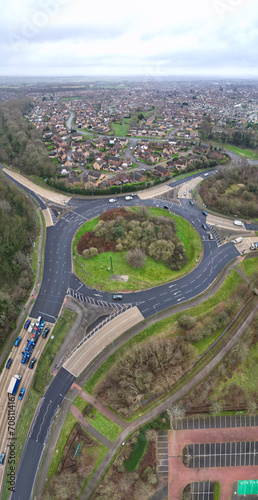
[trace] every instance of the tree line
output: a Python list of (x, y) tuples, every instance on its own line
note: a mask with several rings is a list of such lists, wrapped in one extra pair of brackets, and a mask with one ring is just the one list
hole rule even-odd
[(33, 275), (31, 270), (29, 257), (32, 248), (30, 238), (32, 235), (36, 236), (38, 230), (31, 202), (14, 186), (5, 178), (3, 174), (0, 174), (0, 346), (5, 341), (7, 334), (10, 329), (10, 325), (14, 326), (20, 305), (26, 298), (29, 289), (31, 288)]
[(55, 171), (55, 166), (49, 158), (45, 147), (42, 141), (40, 132), (36, 130), (35, 126), (31, 123), (24, 119), (25, 114), (32, 108), (31, 102), (26, 96), (19, 99), (0, 103), (0, 161), (8, 166), (11, 165), (19, 170), (23, 173), (29, 175), (37, 175), (44, 178), (53, 175)]

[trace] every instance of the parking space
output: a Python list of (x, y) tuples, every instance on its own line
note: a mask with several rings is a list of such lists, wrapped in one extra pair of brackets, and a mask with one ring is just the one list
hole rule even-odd
[(213, 500), (214, 498), (214, 483), (209, 481), (205, 481), (207, 482), (197, 482), (191, 483), (191, 500)]
[(209, 416), (205, 417), (190, 417), (179, 419), (173, 419), (173, 430), (189, 430), (198, 429), (221, 428), (248, 427), (252, 427), (258, 426), (258, 414), (256, 415), (249, 416), (245, 414), (238, 414), (234, 415)]
[(158, 432), (157, 441), (157, 472), (159, 475), (163, 475), (167, 476), (168, 474), (168, 435), (167, 431), (160, 431)]
[(222, 467), (251, 466), (258, 465), (258, 441), (249, 441), (247, 442), (232, 442), (192, 444), (187, 447), (188, 463), (188, 468), (199, 468)]

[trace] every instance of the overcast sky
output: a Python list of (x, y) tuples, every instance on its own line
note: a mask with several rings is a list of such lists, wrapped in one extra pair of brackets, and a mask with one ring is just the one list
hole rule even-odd
[(59, 76), (142, 75), (151, 77), (169, 75), (258, 76), (258, 0), (160, 0), (152, 2), (148, 0), (133, 0), (126, 2), (119, 0), (18, 0), (7, 1), (1, 0), (0, 39), (0, 75), (41, 76)]

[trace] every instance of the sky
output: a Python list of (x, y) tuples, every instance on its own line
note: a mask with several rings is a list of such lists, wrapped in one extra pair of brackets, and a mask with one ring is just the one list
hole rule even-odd
[(132, 0), (126, 3), (120, 0), (13, 0), (9, 2), (0, 0), (0, 76), (143, 76), (147, 77), (172, 76), (205, 76), (258, 77), (258, 1), (254, 0), (160, 0), (153, 2), (145, 0)]

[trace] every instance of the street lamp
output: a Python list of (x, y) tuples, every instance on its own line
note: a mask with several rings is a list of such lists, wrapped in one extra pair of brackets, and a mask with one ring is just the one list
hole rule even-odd
[(58, 394), (64, 399), (66, 399), (72, 402), (74, 401), (72, 400), (71, 399), (66, 397), (61, 394)]
[(114, 350), (114, 354), (115, 352), (115, 350), (114, 341), (110, 339), (110, 337), (107, 338), (111, 341), (109, 342), (112, 342), (113, 348)]
[(157, 320), (157, 310), (155, 305), (153, 306), (155, 310), (155, 323)]

